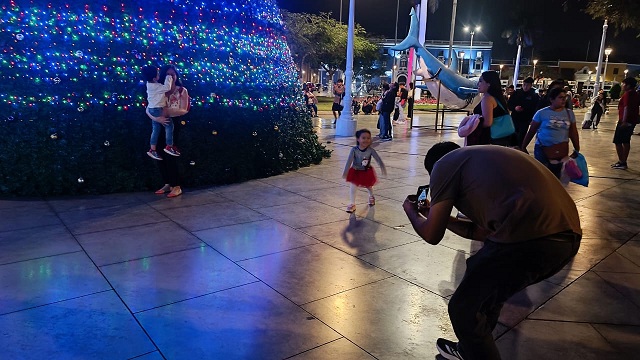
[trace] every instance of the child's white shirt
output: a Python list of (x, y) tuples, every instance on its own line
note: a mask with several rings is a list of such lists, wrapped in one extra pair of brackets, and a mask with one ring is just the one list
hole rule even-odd
[(170, 90), (171, 90), (173, 79), (171, 76), (166, 76), (164, 84), (158, 83), (147, 82), (148, 108), (162, 108), (167, 106), (167, 98), (164, 94)]

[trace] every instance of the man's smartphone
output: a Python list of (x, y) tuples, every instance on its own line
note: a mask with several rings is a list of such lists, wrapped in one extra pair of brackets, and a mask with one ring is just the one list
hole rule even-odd
[(426, 206), (427, 206), (427, 197), (429, 190), (429, 185), (421, 185), (423, 186), (419, 186), (416, 194), (417, 198), (417, 205), (418, 209), (420, 209)]

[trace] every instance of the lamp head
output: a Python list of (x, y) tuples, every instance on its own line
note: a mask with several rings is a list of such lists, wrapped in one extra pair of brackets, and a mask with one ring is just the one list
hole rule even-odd
[(460, 59), (464, 59), (465, 55), (465, 52), (464, 51), (460, 51), (458, 54), (458, 55)]
[(536, 59), (535, 60), (534, 58), (533, 63), (535, 66), (538, 62), (538, 60)]
[(610, 48), (606, 48), (605, 51), (605, 55), (608, 56), (612, 53), (612, 48), (608, 47)]

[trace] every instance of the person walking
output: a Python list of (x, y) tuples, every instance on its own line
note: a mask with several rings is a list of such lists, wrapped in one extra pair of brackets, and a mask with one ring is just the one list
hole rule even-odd
[(527, 147), (531, 140), (536, 136), (536, 141), (534, 149), (534, 157), (543, 164), (560, 180), (563, 162), (562, 161), (565, 157), (569, 156), (569, 139), (572, 143), (574, 148), (574, 155), (580, 151), (580, 146), (575, 115), (572, 110), (565, 108), (566, 102), (566, 91), (562, 88), (555, 88), (549, 91), (549, 98), (552, 104), (536, 112), (534, 116), (529, 129), (521, 145), (521, 150), (527, 153)]
[[(594, 99), (593, 105), (591, 111), (591, 118), (590, 116), (591, 125), (593, 129), (597, 129), (604, 111), (603, 100), (603, 98), (601, 94), (597, 94), (599, 95)], [(594, 123), (594, 119), (595, 117), (595, 121)]]
[(540, 99), (539, 97), (532, 88), (534, 80), (530, 76), (523, 81), (522, 88), (515, 91), (515, 92), (508, 100), (508, 106), (513, 120), (517, 138), (517, 144), (521, 144), (527, 132), (532, 119), (536, 111), (536, 106)]
[(345, 90), (344, 83), (342, 79), (338, 79), (336, 83), (333, 87), (333, 93), (334, 97), (332, 106), (332, 110), (334, 117), (333, 123), (335, 124), (337, 120), (340, 116), (344, 108), (342, 102), (343, 96), (344, 98)]
[[(483, 247), (466, 260), (467, 267), (463, 278), (449, 301), (448, 312), (458, 343), (443, 338), (437, 339), (436, 348), (445, 359), (496, 360), (501, 358), (492, 333), (496, 326), (504, 303), (515, 294), (529, 286), (549, 278), (569, 263), (579, 250), (582, 233), (578, 212), (574, 202), (560, 182), (536, 160), (519, 151), (501, 146), (482, 145), (461, 148), (451, 141), (435, 144), (428, 152), (423, 163), (430, 176), (431, 202), (418, 208), (415, 195), (408, 195), (403, 204), (403, 208), (416, 233), (429, 244), (436, 245), (442, 240), (447, 229), (464, 238), (483, 241)], [(468, 219), (461, 220), (451, 216), (453, 207), (463, 212)]]

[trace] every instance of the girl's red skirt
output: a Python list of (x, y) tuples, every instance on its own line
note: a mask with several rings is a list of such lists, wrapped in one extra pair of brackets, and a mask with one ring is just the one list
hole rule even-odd
[(353, 168), (349, 169), (347, 174), (346, 181), (354, 184), (361, 187), (370, 187), (374, 186), (377, 181), (377, 178), (374, 169), (371, 167), (369, 167), (365, 170), (357, 170)]

